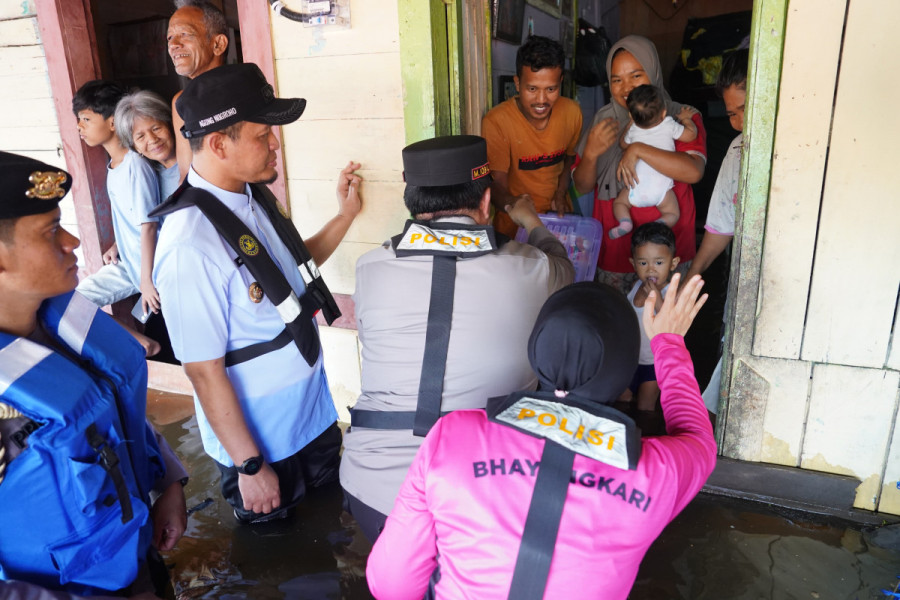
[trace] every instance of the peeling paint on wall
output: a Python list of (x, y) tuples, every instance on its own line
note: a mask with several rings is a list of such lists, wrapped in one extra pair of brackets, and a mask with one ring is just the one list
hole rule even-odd
[(796, 466), (796, 456), (792, 451), (789, 443), (775, 437), (768, 432), (764, 432), (761, 456), (761, 461), (764, 462), (789, 466)]
[(743, 460), (759, 461), (761, 457), (762, 437), (764, 429), (764, 420), (769, 392), (769, 383), (745, 361), (739, 359), (735, 365), (732, 393), (728, 407), (728, 426), (726, 430), (723, 447), (723, 455)]
[(894, 481), (887, 481), (882, 485), (881, 494), (878, 507), (879, 511), (894, 514), (900, 514), (900, 481), (892, 480)]
[[(880, 473), (876, 473), (865, 478), (856, 489), (856, 499), (854, 503), (854, 507), (868, 510), (875, 510), (880, 486)], [(829, 463), (821, 453), (814, 456), (803, 460), (801, 464), (801, 468), (837, 474), (846, 475), (859, 478), (859, 475), (851, 469), (840, 465)]]

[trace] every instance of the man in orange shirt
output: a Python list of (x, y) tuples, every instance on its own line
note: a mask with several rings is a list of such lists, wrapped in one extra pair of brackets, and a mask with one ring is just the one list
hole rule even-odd
[(513, 203), (521, 196), (530, 195), (539, 213), (555, 210), (561, 215), (572, 208), (567, 195), (576, 146), (582, 127), (582, 113), (575, 102), (560, 95), (565, 57), (562, 46), (556, 41), (540, 36), (531, 36), (517, 51), (515, 83), (518, 95), (498, 105), (488, 112), (482, 123), (482, 135), (487, 140), (488, 156), (493, 177), (491, 197), (495, 210), (494, 228), (511, 237), (516, 234), (516, 227), (503, 209)]

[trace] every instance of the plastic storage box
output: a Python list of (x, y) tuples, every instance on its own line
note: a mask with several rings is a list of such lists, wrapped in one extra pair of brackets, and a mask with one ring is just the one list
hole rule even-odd
[[(555, 214), (539, 214), (539, 217), (548, 230), (553, 233), (566, 249), (567, 253), (575, 268), (575, 281), (592, 281), (594, 277), (601, 243), (603, 238), (603, 229), (601, 223), (594, 218), (571, 214), (559, 217)], [(515, 240), (523, 243), (527, 242), (527, 235), (524, 229), (520, 228), (517, 233)]]

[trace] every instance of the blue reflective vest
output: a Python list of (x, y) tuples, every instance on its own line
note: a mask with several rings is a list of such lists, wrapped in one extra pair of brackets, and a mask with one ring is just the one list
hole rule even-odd
[(165, 472), (159, 449), (145, 419), (147, 374), (143, 349), (118, 324), (79, 294), (71, 293), (45, 301), (37, 315), (47, 331), (71, 352), (71, 359), (27, 339), (0, 333), (0, 398), (36, 423), (16, 436), (25, 448), (9, 465), (0, 488), (0, 579), (16, 579), (75, 594), (92, 595), (118, 590), (132, 583), (151, 543), (152, 525), (149, 516), (149, 490)]

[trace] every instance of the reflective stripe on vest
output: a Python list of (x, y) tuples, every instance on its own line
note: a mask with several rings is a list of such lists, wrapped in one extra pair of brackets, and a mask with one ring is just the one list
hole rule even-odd
[(75, 293), (72, 297), (60, 321), (58, 330), (59, 336), (76, 354), (81, 354), (86, 339), (94, 318), (99, 308), (79, 293)]
[(50, 349), (23, 338), (19, 338), (0, 350), (0, 364), (4, 365), (0, 373), (0, 395), (4, 394), (12, 384), (51, 353)]
[(35, 342), (0, 333), (0, 400), (41, 425), (29, 433), (23, 451), (7, 465), (6, 477), (0, 486), (0, 512), (4, 518), (0, 533), (0, 579), (25, 579), (52, 590), (62, 590), (84, 596), (106, 595), (132, 583), (152, 541), (148, 492), (164, 473), (158, 447), (145, 419), (146, 365), (142, 347), (109, 317), (75, 293), (46, 300), (37, 314), (47, 333), (65, 347), (70, 340), (80, 351), (70, 348), (72, 360)]

